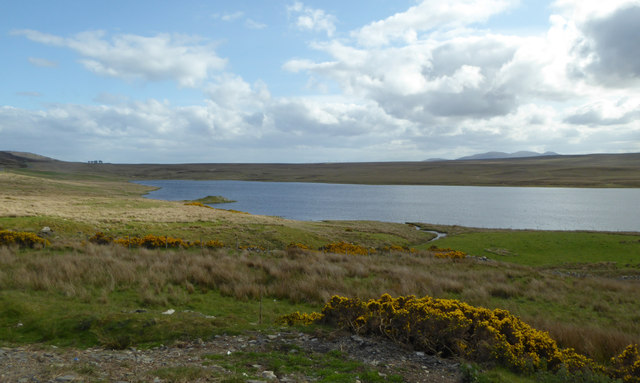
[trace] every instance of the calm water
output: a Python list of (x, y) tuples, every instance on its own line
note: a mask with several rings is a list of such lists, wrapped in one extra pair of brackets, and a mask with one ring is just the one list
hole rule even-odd
[(146, 196), (153, 199), (176, 200), (192, 200), (211, 195), (219, 195), (239, 202), (217, 205), (221, 208), (239, 210), (255, 214), (277, 216), (299, 220), (373, 220), (393, 222), (419, 222), (476, 227), (495, 228), (566, 230), (640, 231), (640, 189), (597, 189), (449, 186), (346, 185), (338, 184), (257, 182), (239, 181), (204, 181), (159, 180), (137, 182), (146, 185), (162, 187)]

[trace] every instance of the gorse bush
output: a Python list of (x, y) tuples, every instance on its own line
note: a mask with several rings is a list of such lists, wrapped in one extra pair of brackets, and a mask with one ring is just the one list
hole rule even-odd
[(638, 345), (634, 344), (626, 347), (621, 354), (611, 359), (610, 375), (615, 378), (621, 379), (626, 382), (640, 383), (640, 354)]
[(392, 245), (388, 246), (384, 246), (381, 250), (385, 252), (392, 252), (413, 253), (417, 253), (416, 249), (403, 246), (395, 245)]
[(377, 251), (375, 249), (362, 246), (345, 242), (336, 242), (325, 245), (319, 249), (325, 252), (337, 254), (358, 255), (368, 255)]
[(533, 328), (505, 310), (491, 310), (466, 304), (457, 300), (410, 296), (394, 298), (385, 293), (380, 299), (364, 301), (334, 295), (320, 313), (302, 314), (297, 312), (281, 318), (280, 323), (293, 324), (321, 323), (348, 329), (360, 334), (378, 334), (430, 353), (445, 356), (456, 356), (480, 363), (495, 363), (520, 372), (553, 371), (586, 372), (598, 374), (606, 372), (614, 378), (621, 378), (626, 382), (640, 382), (640, 358), (637, 346), (629, 346), (621, 355), (611, 360), (612, 367), (606, 368), (572, 349), (561, 349), (548, 333)]
[(435, 246), (431, 246), (429, 249), (436, 258), (441, 258), (460, 259), (464, 258), (468, 255), (464, 252), (460, 251), (449, 248), (439, 248)]
[(213, 207), (206, 205), (200, 202), (189, 202), (184, 204), (184, 205), (189, 206), (195, 206), (207, 208), (211, 209), (215, 209)]
[(170, 248), (174, 249), (179, 248), (187, 249), (193, 247), (204, 247), (212, 249), (224, 247), (224, 243), (217, 240), (210, 240), (205, 242), (197, 241), (192, 242), (177, 238), (166, 236), (158, 236), (150, 234), (143, 237), (130, 236), (132, 237), (113, 238), (99, 231), (88, 240), (93, 243), (103, 245), (113, 243), (128, 247), (141, 247), (149, 249)]
[(0, 230), (0, 246), (17, 246), (22, 248), (26, 247), (31, 248), (38, 246), (45, 246), (49, 245), (49, 242), (33, 233), (25, 232), (18, 232), (7, 230)]

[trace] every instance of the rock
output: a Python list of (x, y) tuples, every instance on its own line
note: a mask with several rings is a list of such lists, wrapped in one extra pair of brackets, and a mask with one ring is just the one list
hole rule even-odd
[(277, 378), (277, 377), (274, 372), (269, 370), (266, 370), (262, 372), (262, 377), (269, 380), (276, 380)]
[(53, 233), (53, 231), (50, 227), (46, 226), (40, 230), (40, 234), (43, 235), (49, 235)]
[(55, 382), (69, 382), (80, 381), (76, 376), (72, 375), (66, 375), (58, 377), (55, 380)]
[(175, 313), (175, 310), (174, 309), (170, 309), (164, 312), (161, 313), (164, 315), (171, 315)]

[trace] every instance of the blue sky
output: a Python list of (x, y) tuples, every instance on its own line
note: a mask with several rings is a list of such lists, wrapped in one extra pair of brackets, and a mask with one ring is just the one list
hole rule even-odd
[(640, 0), (581, 1), (477, 0), (262, 1), (26, 1), (0, 3), (0, 47), (5, 54), (0, 65), (0, 150), (26, 151), (71, 161), (101, 160), (114, 163), (416, 161), (435, 157), (452, 158), (488, 151), (555, 151), (563, 154), (640, 152)]

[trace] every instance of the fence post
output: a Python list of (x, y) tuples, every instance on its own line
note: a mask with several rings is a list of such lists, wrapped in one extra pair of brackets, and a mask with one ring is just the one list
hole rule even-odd
[(262, 291), (260, 291), (259, 311), (259, 323), (261, 326), (262, 322)]

